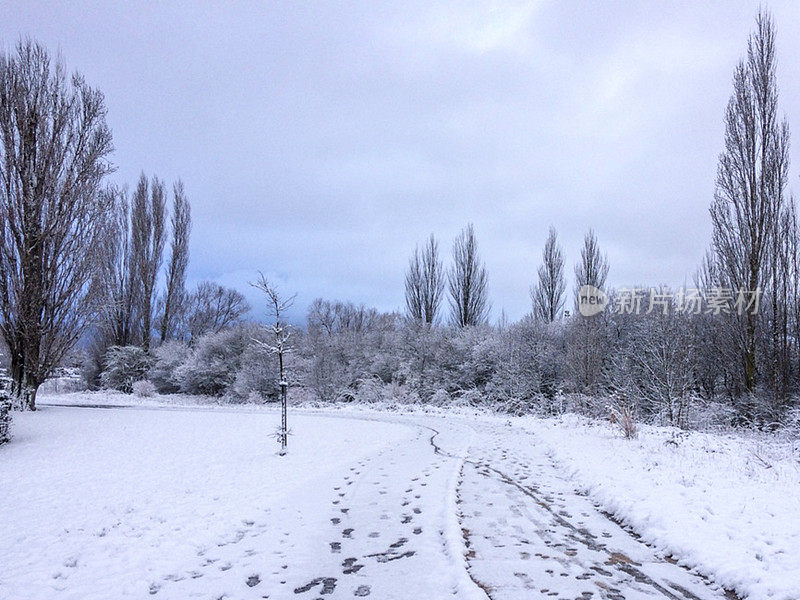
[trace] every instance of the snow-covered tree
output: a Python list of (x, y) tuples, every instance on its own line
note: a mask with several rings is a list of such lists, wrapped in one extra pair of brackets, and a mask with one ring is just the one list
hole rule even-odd
[(257, 344), (263, 349), (276, 356), (278, 360), (278, 368), (279, 384), (281, 392), (281, 413), (282, 417), (279, 438), (281, 446), (281, 455), (286, 453), (288, 437), (287, 410), (287, 392), (288, 384), (285, 369), (285, 357), (289, 350), (288, 343), (291, 333), (285, 321), (285, 313), (293, 305), (296, 295), (286, 297), (281, 294), (275, 285), (269, 282), (263, 273), (259, 273), (259, 278), (251, 285), (265, 294), (267, 302), (267, 310), (270, 317), (274, 320), (270, 327), (274, 337), (272, 343), (267, 343), (256, 340)]
[(166, 273), (166, 287), (162, 302), (162, 309), (160, 321), (160, 339), (162, 343), (177, 335), (180, 321), (184, 318), (187, 307), (186, 274), (189, 261), (189, 239), (191, 231), (191, 208), (185, 193), (183, 182), (179, 180), (173, 187), (173, 208), (171, 220), (171, 230), (172, 236), (170, 257)]
[[(674, 301), (670, 300), (669, 310), (627, 316), (622, 340), (610, 354), (609, 363), (610, 390), (617, 390), (621, 396), (634, 403), (641, 414), (657, 422), (685, 428), (689, 422), (689, 412), (698, 395), (694, 368), (696, 347), (689, 321), (691, 317), (677, 310)], [(659, 293), (651, 289), (650, 294)]]
[(405, 295), (407, 316), (413, 320), (433, 325), (437, 318), (445, 283), (445, 276), (443, 266), (438, 254), (438, 244), (432, 233), (423, 249), (416, 248), (411, 258), (405, 279)]
[(187, 301), (187, 325), (191, 339), (194, 340), (206, 334), (220, 332), (237, 324), (251, 308), (243, 295), (235, 289), (225, 287), (211, 281), (203, 281), (198, 284), (195, 290), (189, 297)]
[(8, 347), (14, 396), (24, 408), (35, 409), (36, 390), (83, 334), (93, 317), (96, 306), (88, 296), (110, 207), (100, 190), (103, 177), (112, 170), (107, 158), (112, 149), (112, 134), (106, 123), (106, 109), (103, 94), (89, 86), (79, 73), (68, 77), (62, 61), (53, 61), (44, 47), (29, 39), (19, 41), (13, 53), (0, 53), (0, 331)]
[(534, 316), (546, 323), (551, 323), (560, 317), (564, 305), (566, 285), (564, 275), (564, 261), (563, 252), (557, 242), (557, 234), (555, 228), (551, 227), (548, 236), (543, 252), (541, 265), (538, 270), (538, 281), (531, 290)]
[(473, 225), (469, 224), (462, 231), (453, 243), (453, 263), (448, 273), (448, 281), (450, 297), (452, 323), (460, 327), (473, 326), (487, 323), (490, 307), (488, 297), (488, 277), (485, 266), (479, 256)]

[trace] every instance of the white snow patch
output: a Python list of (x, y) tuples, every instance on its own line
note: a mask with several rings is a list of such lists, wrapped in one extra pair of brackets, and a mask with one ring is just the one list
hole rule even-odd
[(746, 598), (790, 600), (800, 599), (800, 519), (796, 513), (800, 496), (800, 448), (798, 441), (768, 434), (712, 434), (642, 426), (637, 440), (623, 440), (610, 424), (568, 415), (551, 420), (524, 419), (525, 427), (549, 446), (555, 459), (574, 476), (575, 485), (586, 490), (595, 501), (656, 548)]

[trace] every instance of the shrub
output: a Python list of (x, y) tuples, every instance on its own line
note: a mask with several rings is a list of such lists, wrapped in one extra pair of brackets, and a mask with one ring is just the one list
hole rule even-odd
[(154, 396), (156, 392), (156, 388), (154, 384), (148, 380), (140, 380), (133, 383), (132, 386), (133, 393), (138, 397), (143, 398), (149, 398)]
[(103, 372), (100, 377), (102, 386), (108, 389), (113, 389), (130, 394), (133, 390), (133, 383), (145, 378), (152, 364), (152, 359), (144, 350), (137, 346), (111, 346), (105, 356)]
[(635, 415), (635, 405), (627, 400), (615, 392), (612, 396), (612, 401), (609, 407), (610, 417), (610, 421), (617, 426), (626, 439), (635, 439), (638, 435), (638, 427)]
[[(251, 402), (251, 396), (258, 395), (259, 402), (272, 401), (278, 401), (280, 397), (280, 388), (278, 380), (278, 363), (276, 355), (265, 348), (253, 342), (251, 338), (242, 353), (239, 367), (235, 374), (234, 379), (226, 394), (234, 400)], [(252, 337), (256, 339), (260, 339), (266, 337), (266, 332), (255, 330)]]
[(457, 395), (452, 405), (459, 407), (475, 407), (480, 405), (483, 401), (483, 396), (479, 390), (474, 388), (472, 389), (462, 390)]
[(448, 406), (451, 402), (452, 399), (450, 395), (446, 390), (440, 388), (436, 390), (431, 398), (431, 404), (435, 406), (440, 407)]
[(178, 341), (167, 341), (154, 351), (154, 361), (147, 378), (152, 382), (159, 393), (166, 394), (176, 393), (180, 391), (180, 381), (178, 375), (178, 368), (186, 362), (190, 355), (190, 349), (186, 343)]
[(381, 402), (384, 398), (384, 384), (378, 377), (366, 377), (358, 381), (355, 391), (353, 395), (355, 401), (359, 403), (370, 404)]
[(181, 391), (194, 394), (217, 396), (228, 396), (231, 400), (245, 401), (253, 389), (266, 397), (275, 395), (276, 384), (271, 384), (275, 379), (275, 369), (269, 361), (273, 358), (257, 347), (253, 339), (262, 339), (266, 336), (264, 328), (253, 324), (244, 324), (232, 329), (204, 336), (197, 340), (195, 347), (185, 362), (175, 370), (175, 376), (180, 382)]
[(416, 391), (412, 390), (407, 386), (396, 382), (392, 382), (388, 384), (384, 384), (383, 394), (384, 400), (391, 405), (405, 405), (420, 404), (420, 398)]

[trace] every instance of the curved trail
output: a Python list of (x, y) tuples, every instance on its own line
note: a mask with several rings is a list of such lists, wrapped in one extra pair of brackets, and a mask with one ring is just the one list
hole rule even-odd
[(151, 585), (151, 594), (157, 598), (210, 597), (199, 593), (193, 581), (204, 576), (233, 577), (242, 582), (236, 595), (223, 597), (325, 599), (358, 597), (490, 600), (541, 598), (631, 600), (707, 600), (727, 598), (724, 591), (656, 553), (614, 522), (578, 491), (531, 434), (490, 421), (423, 416), (345, 414), (326, 411), (296, 411), (297, 418), (349, 419), (387, 423), (408, 429), (401, 442), (357, 455), (349, 466), (317, 476), (308, 495), (285, 496), (293, 500), (264, 505), (262, 518), (244, 520), (231, 534), (197, 553), (197, 565)]
[[(733, 599), (734, 595), (677, 565), (673, 559), (661, 557), (576, 491), (574, 485), (561, 473), (543, 447), (537, 447), (531, 434), (515, 431), (508, 427), (478, 422), (428, 417), (377, 417), (377, 420), (410, 424), (431, 431), (429, 442), (436, 455), (458, 461), (457, 495), (459, 526), (466, 552), (468, 575), (481, 595), (492, 600), (529, 597), (625, 600), (660, 598), (671, 600), (709, 600), (717, 598)], [(465, 430), (471, 431), (471, 443), (458, 447)]]

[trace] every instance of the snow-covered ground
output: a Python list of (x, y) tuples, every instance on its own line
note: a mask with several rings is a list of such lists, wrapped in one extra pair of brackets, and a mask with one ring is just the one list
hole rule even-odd
[(0, 450), (0, 557), (0, 597), (10, 600), (65, 598), (168, 598), (315, 597), (335, 592), (334, 597), (423, 598), (468, 597), (472, 590), (460, 553), (451, 552), (446, 532), (453, 529), (454, 506), (450, 511), (446, 499), (454, 481), (458, 460), (433, 453), (429, 430), (397, 423), (305, 415), (293, 416), (289, 455), (275, 455), (276, 412), (246, 410), (216, 411), (204, 410), (92, 409), (41, 406), (38, 412), (16, 415), (14, 441)]
[(800, 440), (768, 434), (712, 434), (643, 426), (636, 440), (623, 440), (609, 424), (594, 422), (571, 415), (556, 421), (527, 421), (526, 428), (533, 433), (533, 443), (544, 442), (557, 462), (592, 499), (658, 550), (703, 573), (741, 595), (757, 599), (797, 600), (800, 595)]
[[(795, 517), (800, 488), (797, 447), (790, 440), (679, 432), (644, 427), (638, 440), (622, 440), (609, 425), (566, 416), (559, 420), (515, 419), (440, 411), (386, 411), (353, 406), (334, 411), (295, 410), (291, 416), (290, 454), (278, 458), (273, 434), (279, 418), (274, 406), (215, 407), (203, 399), (174, 397), (137, 400), (129, 396), (100, 394), (43, 397), (41, 411), (15, 415), (14, 440), (0, 449), (0, 599), (59, 598), (353, 598), (600, 598), (632, 600), (639, 598), (706, 599), (726, 597), (718, 582), (754, 599), (796, 600), (800, 597), (800, 520)], [(120, 405), (134, 400), (135, 408), (86, 408), (51, 406), (55, 404)]]

